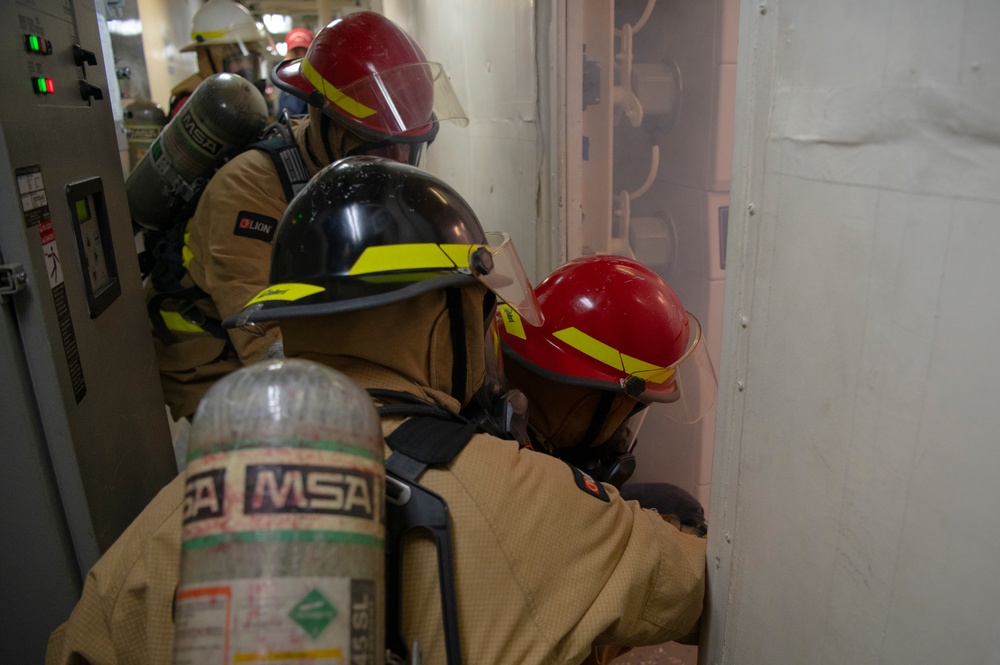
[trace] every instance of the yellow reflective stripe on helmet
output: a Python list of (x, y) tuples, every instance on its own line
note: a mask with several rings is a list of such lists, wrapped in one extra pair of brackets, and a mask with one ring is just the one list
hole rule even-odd
[(554, 337), (586, 355), (623, 372), (621, 353), (612, 347), (580, 331), (573, 326), (553, 333)]
[(664, 368), (650, 364), (632, 357), (625, 354), (621, 354), (625, 372), (630, 375), (638, 376), (648, 382), (653, 383), (662, 383), (672, 376), (675, 372), (675, 368)]
[(501, 304), (499, 308), (504, 326), (507, 333), (516, 337), (527, 340), (523, 324), (519, 315), (514, 309), (507, 305)]
[(661, 383), (667, 380), (674, 372), (674, 368), (666, 368), (648, 363), (622, 353), (610, 346), (580, 331), (573, 326), (553, 333), (556, 338), (582, 353), (631, 376), (637, 376), (648, 382)]
[(191, 35), (192, 40), (196, 41), (200, 41), (200, 39), (216, 39), (225, 37), (228, 33), (228, 30), (224, 30), (220, 31), (212, 31), (192, 32)]
[(366, 248), (350, 270), (349, 275), (359, 275), (404, 270), (467, 268), (469, 251), (472, 245), (440, 245), (433, 243), (412, 243), (406, 244), (375, 246)]
[(316, 88), (322, 92), (326, 98), (354, 117), (359, 118), (365, 118), (377, 112), (343, 93), (321, 75), (304, 57), (301, 63), (301, 70), (306, 79)]
[(179, 332), (204, 332), (202, 327), (184, 318), (179, 312), (173, 311), (168, 311), (160, 309), (160, 314), (168, 330)]
[(294, 301), (322, 292), (325, 288), (311, 284), (291, 283), (272, 285), (259, 293), (253, 299), (248, 302), (246, 306), (261, 302), (274, 301)]

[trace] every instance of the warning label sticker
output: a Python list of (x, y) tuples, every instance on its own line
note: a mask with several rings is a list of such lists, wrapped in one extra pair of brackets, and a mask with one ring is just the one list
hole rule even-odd
[(78, 404), (87, 393), (87, 389), (72, 321), (68, 297), (66, 292), (63, 269), (58, 249), (55, 231), (47, 202), (41, 170), (38, 165), (17, 168), (15, 172), (26, 228), (37, 227), (45, 263), (45, 271), (49, 282), (75, 400)]
[(377, 619), (374, 615), (376, 588), (372, 580), (337, 577), (291, 577), (279, 578), (222, 580), (180, 587), (177, 594), (175, 612), (176, 640), (175, 665), (192, 665), (205, 662), (230, 663), (268, 662), (279, 660), (284, 664), (307, 665), (374, 662)]

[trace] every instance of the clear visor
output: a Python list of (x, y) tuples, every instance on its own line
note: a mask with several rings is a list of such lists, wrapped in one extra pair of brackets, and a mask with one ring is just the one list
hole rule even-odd
[(257, 32), (260, 38), (260, 48), (263, 52), (263, 55), (266, 59), (269, 55), (271, 59), (278, 59), (281, 57), (277, 50), (276, 45), (271, 35), (267, 30), (262, 22), (256, 22)]
[[(512, 307), (524, 321), (533, 326), (542, 326), (544, 318), (533, 287), (528, 278), (509, 234), (502, 232), (486, 232), (486, 245), (492, 257), (492, 269), (481, 273), (474, 266), (472, 271), (476, 278), (494, 293), (499, 299)], [(474, 264), (470, 256), (470, 266)]]
[[(336, 112), (333, 107), (338, 107), (374, 132), (387, 136), (411, 133), (420, 134), (429, 131), (433, 123), (428, 121), (428, 111), (432, 111), (437, 121), (450, 121), (461, 126), (468, 125), (468, 118), (441, 64), (434, 62), (408, 64), (376, 73), (338, 89), (324, 79), (306, 75), (325, 99), (324, 107)], [(433, 88), (433, 109), (427, 109), (428, 82)]]
[(238, 75), (251, 81), (255, 81), (261, 78), (262, 68), (262, 57), (255, 51), (252, 50), (248, 52), (237, 52), (224, 56), (222, 62), (222, 72)]
[[(663, 412), (670, 418), (678, 423), (689, 424), (699, 421), (714, 405), (717, 393), (717, 379), (707, 348), (698, 319), (688, 312), (690, 335), (687, 352), (674, 366), (674, 373), (661, 389), (656, 390), (659, 394), (652, 401), (664, 402)], [(664, 387), (670, 398), (664, 400)]]

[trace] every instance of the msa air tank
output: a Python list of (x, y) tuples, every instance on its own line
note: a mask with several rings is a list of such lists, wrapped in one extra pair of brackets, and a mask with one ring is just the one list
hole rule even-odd
[(268, 106), (260, 91), (249, 81), (237, 75), (223, 73), (210, 76), (198, 86), (176, 116), (167, 124), (126, 180), (126, 191), (133, 222), (142, 228), (153, 231), (162, 231), (173, 222), (182, 207), (200, 192), (207, 180), (227, 156), (251, 143), (261, 134), (268, 120)]
[(204, 397), (193, 420), (186, 473), (180, 581), (175, 598), (175, 665), (256, 662), (330, 662), (383, 664), (385, 656), (385, 476), (381, 423), (369, 395), (344, 375), (316, 362), (293, 359), (260, 362), (223, 377)]

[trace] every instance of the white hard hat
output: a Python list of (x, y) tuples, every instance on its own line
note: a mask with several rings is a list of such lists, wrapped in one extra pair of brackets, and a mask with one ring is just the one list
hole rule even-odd
[(258, 22), (247, 8), (233, 0), (208, 0), (195, 14), (192, 21), (191, 36), (193, 42), (181, 48), (181, 52), (190, 52), (201, 46), (228, 44), (237, 44), (241, 45), (263, 43), (269, 51), (273, 49), (273, 41), (261, 23)]

